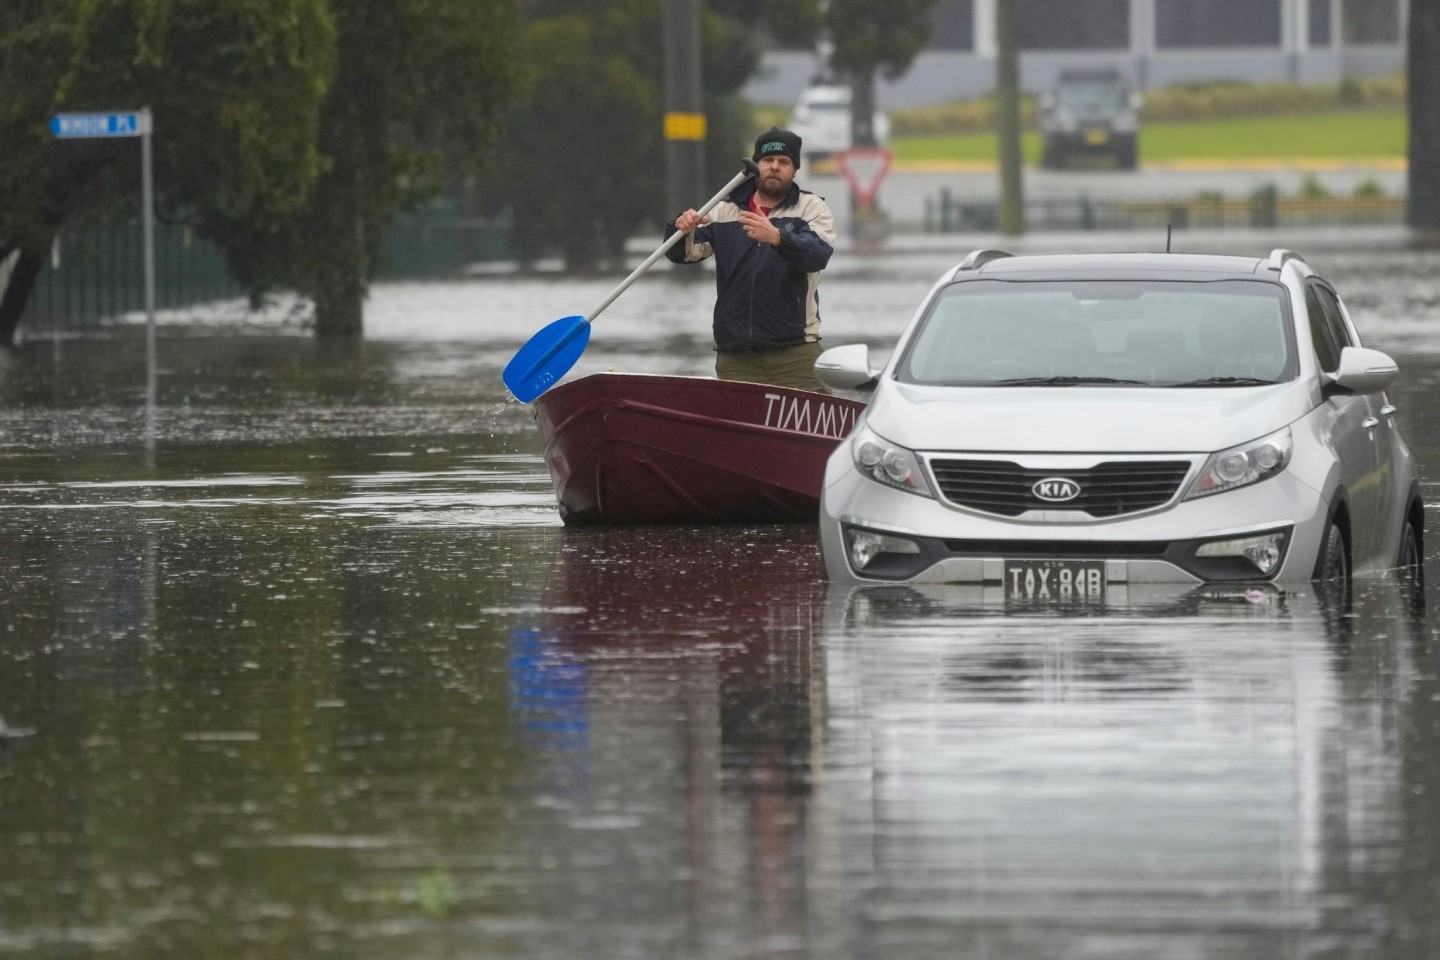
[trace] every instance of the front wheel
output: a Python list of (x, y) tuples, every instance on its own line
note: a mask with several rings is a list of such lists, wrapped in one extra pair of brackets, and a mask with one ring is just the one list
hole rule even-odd
[(1350, 578), (1350, 564), (1344, 531), (1337, 521), (1331, 519), (1320, 553), (1315, 572), (1315, 579), (1324, 582), (1348, 582)]
[(1396, 565), (1403, 576), (1415, 577), (1422, 572), (1420, 537), (1414, 522), (1407, 518), (1402, 535)]
[(1125, 170), (1135, 170), (1138, 165), (1138, 153), (1137, 144), (1133, 141), (1128, 141), (1121, 144), (1116, 151), (1115, 157), (1117, 168)]

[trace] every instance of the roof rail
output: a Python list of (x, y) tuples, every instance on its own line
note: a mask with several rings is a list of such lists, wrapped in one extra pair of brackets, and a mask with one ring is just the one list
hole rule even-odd
[(1303, 263), (1306, 262), (1303, 256), (1291, 250), (1283, 248), (1274, 248), (1271, 253), (1268, 260), (1268, 266), (1270, 270), (1278, 272), (1282, 270), (1284, 265), (1287, 260), (1294, 259)]
[(970, 270), (977, 269), (985, 264), (994, 260), (1014, 256), (1009, 252), (996, 249), (978, 249), (969, 253), (957, 269), (962, 270)]

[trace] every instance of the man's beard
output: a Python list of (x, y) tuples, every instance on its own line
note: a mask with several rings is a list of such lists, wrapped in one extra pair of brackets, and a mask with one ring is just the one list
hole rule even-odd
[(757, 183), (757, 191), (763, 199), (775, 202), (782, 200), (788, 191), (788, 186), (782, 178), (776, 175), (762, 176)]

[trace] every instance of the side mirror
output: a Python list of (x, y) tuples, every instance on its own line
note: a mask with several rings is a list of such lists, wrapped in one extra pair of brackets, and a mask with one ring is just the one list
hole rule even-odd
[(850, 344), (825, 350), (815, 361), (814, 368), (817, 378), (828, 388), (841, 390), (857, 390), (872, 382), (880, 372), (870, 366), (868, 346), (864, 344)]
[(1389, 387), (1397, 377), (1399, 372), (1396, 362), (1387, 354), (1377, 350), (1357, 347), (1344, 347), (1341, 352), (1337, 371), (1323, 375), (1326, 386), (1349, 393), (1362, 395), (1379, 393)]

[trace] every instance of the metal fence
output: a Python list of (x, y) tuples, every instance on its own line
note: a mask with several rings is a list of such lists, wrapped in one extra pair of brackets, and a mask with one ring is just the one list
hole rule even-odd
[(399, 217), (387, 235), (377, 276), (382, 279), (409, 279), (454, 276), (472, 264), (507, 260), (512, 256), (506, 223), (494, 220), (450, 215), (407, 214)]
[[(22, 325), (32, 329), (87, 327), (97, 319), (145, 309), (143, 258), (143, 232), (138, 221), (63, 233), (53, 245), (50, 260), (40, 274)], [(155, 227), (156, 307), (164, 310), (243, 294), (216, 247), (195, 237), (190, 228), (172, 225)]]
[[(1025, 198), (1025, 229), (1037, 231), (1162, 229), (1293, 228), (1321, 226), (1404, 223), (1405, 198), (1386, 196), (1330, 197), (1283, 197), (1267, 188), (1238, 199), (1204, 195), (1186, 198), (1121, 198), (1080, 195)], [(944, 190), (926, 202), (925, 232), (993, 231), (999, 227), (998, 202), (994, 197), (957, 197)]]
[[(137, 221), (62, 233), (53, 246), (50, 260), (41, 272), (21, 326), (32, 331), (91, 327), (100, 319), (144, 310), (143, 229)], [(458, 275), (470, 264), (509, 258), (508, 230), (503, 223), (473, 218), (416, 214), (400, 217), (387, 236), (378, 276), (382, 279), (416, 279)], [(232, 274), (220, 249), (183, 225), (157, 225), (155, 231), (156, 308), (176, 309), (245, 295), (245, 290)]]

